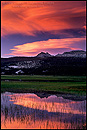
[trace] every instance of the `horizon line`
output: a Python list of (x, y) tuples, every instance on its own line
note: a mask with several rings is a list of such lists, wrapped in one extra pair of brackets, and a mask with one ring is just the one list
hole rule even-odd
[[(6, 58), (19, 57), (35, 57), (39, 54), (42, 52), (39, 53), (35, 56), (16, 56), (4, 57), (1, 56), (1, 58)], [(86, 52), (86, 50), (70, 50), (72, 51), (67, 51), (65, 52), (77, 51), (82, 51)], [(43, 53), (47, 53), (51, 54), (52, 56), (56, 56), (57, 55), (61, 53), (58, 53), (54, 55), (52, 55), (51, 53), (42, 51)], [(62, 54), (65, 53), (64, 51)]]

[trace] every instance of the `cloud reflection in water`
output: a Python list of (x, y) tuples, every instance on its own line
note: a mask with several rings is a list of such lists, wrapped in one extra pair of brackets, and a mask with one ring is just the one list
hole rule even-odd
[(21, 94), (3, 93), (5, 94), (1, 94), (1, 128), (7, 128), (11, 129), (14, 128), (37, 129), (41, 129), (39, 128), (48, 129), (70, 129), (83, 128), (83, 126), (86, 121), (86, 101), (74, 101), (66, 99), (61, 98), (63, 97), (58, 97), (54, 95), (52, 95), (47, 98), (42, 98), (42, 99), (35, 94), (31, 94), (29, 93), (25, 94)]

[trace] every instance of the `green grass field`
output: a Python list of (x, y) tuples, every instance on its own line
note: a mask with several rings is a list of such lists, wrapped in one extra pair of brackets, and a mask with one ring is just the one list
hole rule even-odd
[[(33, 82), (17, 81), (1, 81), (1, 92), (9, 91), (13, 92), (12, 91), (18, 92), (18, 91), (22, 92), (27, 91), (25, 92), (30, 92), (31, 90), (36, 91), (36, 90), (39, 91), (49, 91), (68, 93), (75, 94), (86, 95), (86, 76), (43, 76), (39, 75), (37, 76), (33, 75), (35, 76), (23, 75), (3, 75), (2, 77), (1, 75), (1, 79), (17, 79), (30, 80), (34, 79), (35, 80), (39, 79), (37, 80), (61, 80), (60, 82), (35, 82), (31, 81)], [(68, 82), (62, 82), (62, 80), (65, 80)]]
[(17, 80), (15, 79), (19, 80), (17, 79), (28, 80), (62, 80), (60, 81), (65, 80), (70, 81), (68, 80), (77, 81), (86, 81), (86, 76), (49, 76), (35, 75), (1, 75), (1, 79), (13, 79)]

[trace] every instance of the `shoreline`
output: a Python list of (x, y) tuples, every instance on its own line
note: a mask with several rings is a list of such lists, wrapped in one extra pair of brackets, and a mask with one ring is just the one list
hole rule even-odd
[[(50, 96), (48, 95), (52, 95), (54, 94), (58, 96), (59, 95), (63, 95), (66, 99), (67, 97), (75, 100), (78, 99), (85, 99), (86, 97), (86, 77), (84, 76), (54, 76), (56, 77), (52, 76), (43, 76), (39, 75), (31, 76), (18, 75), (14, 76), (10, 75), (5, 75), (7, 76), (2, 76), (1, 79), (1, 91), (2, 93), (8, 91), (6, 92), (21, 93), (34, 93), (38, 94), (41, 98), (46, 97)], [(83, 98), (80, 98), (81, 97)]]
[(62, 95), (63, 98), (72, 100), (77, 101), (81, 101), (86, 100), (86, 95), (81, 95), (73, 93), (63, 92), (52, 91), (38, 90), (24, 90), (16, 89), (17, 90), (12, 89), (8, 90), (10, 89), (7, 90), (0, 93), (4, 93), (6, 92), (17, 93), (33, 93), (40, 97), (41, 98), (47, 97), (45, 98), (47, 98), (52, 95), (56, 95), (57, 97), (61, 97)]

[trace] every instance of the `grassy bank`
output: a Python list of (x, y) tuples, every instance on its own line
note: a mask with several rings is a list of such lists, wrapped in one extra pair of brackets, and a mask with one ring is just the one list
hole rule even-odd
[(71, 82), (76, 81), (81, 81), (79, 82), (83, 81), (82, 82), (86, 81), (86, 76), (50, 76), (36, 75), (1, 75), (1, 79), (10, 79), (21, 80), (19, 79), (24, 80), (62, 80), (60, 81), (65, 80), (68, 82), (69, 81), (73, 81)]
[[(57, 92), (68, 93), (75, 94), (86, 95), (86, 77), (84, 76), (29, 76), (25, 75), (27, 76), (22, 75), (18, 76), (14, 75), (16, 76), (8, 75), (10, 76), (4, 75), (6, 76), (1, 76), (1, 79), (13, 79), (11, 78), (18, 79), (37, 79), (41, 80), (39, 79), (43, 80), (41, 79), (45, 80), (43, 79), (56, 80), (61, 79), (61, 82), (32, 82), (16, 81), (1, 81), (1, 92), (9, 91), (14, 92), (27, 92), (38, 91), (42, 91)], [(66, 82), (62, 82), (63, 79), (65, 79), (68, 81)], [(76, 81), (75, 80), (79, 82), (74, 82), (72, 81)], [(69, 83), (69, 80), (73, 80), (71, 81)]]

